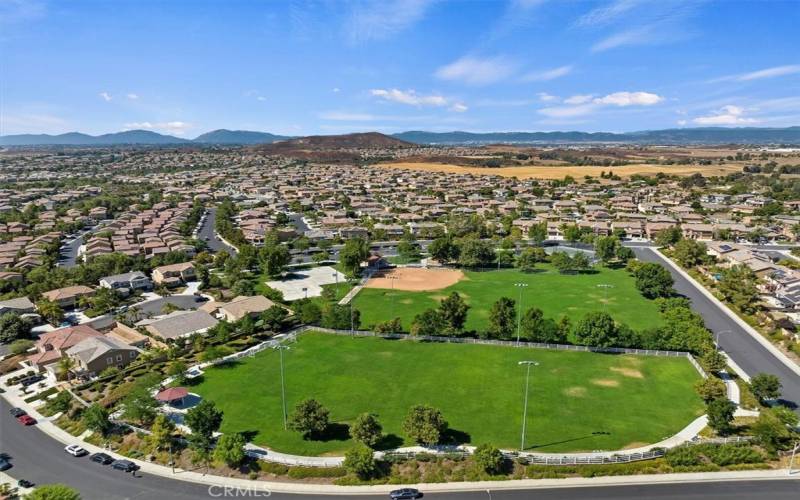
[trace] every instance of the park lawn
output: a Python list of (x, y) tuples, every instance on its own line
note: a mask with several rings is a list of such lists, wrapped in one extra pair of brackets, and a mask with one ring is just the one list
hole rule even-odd
[(425, 343), (411, 340), (389, 340), (373, 337), (352, 337), (313, 332), (302, 334), (284, 355), (287, 402), (290, 414), (297, 402), (313, 397), (329, 409), (333, 430), (325, 440), (304, 440), (299, 433), (282, 429), (279, 361), (277, 352), (268, 350), (235, 364), (208, 369), (201, 382), (190, 390), (214, 402), (225, 412), (221, 432), (247, 432), (253, 442), (278, 451), (304, 455), (338, 455), (352, 446), (345, 427), (363, 411), (377, 414), (387, 436), (382, 445), (385, 449), (412, 444), (403, 439), (402, 421), (410, 406), (427, 403), (440, 409), (450, 425), (454, 442), (478, 444), (486, 442), (508, 449), (518, 448), (520, 440), (525, 369), (517, 363), (527, 359), (541, 363), (531, 371), (527, 449), (549, 452), (612, 450), (658, 442), (682, 429), (703, 412), (703, 405), (691, 386), (700, 376), (686, 359), (602, 354), (482, 345)]
[[(519, 290), (514, 283), (525, 283), (529, 286), (522, 289), (522, 311), (534, 306), (540, 308), (545, 316), (557, 320), (565, 314), (575, 323), (588, 312), (606, 310), (616, 321), (624, 323), (637, 330), (660, 326), (660, 313), (656, 303), (641, 296), (635, 285), (635, 280), (623, 269), (613, 269), (597, 266), (594, 273), (578, 274), (560, 274), (549, 264), (538, 264), (536, 272), (526, 273), (516, 269), (506, 269), (486, 271), (464, 271), (466, 278), (447, 288), (429, 292), (418, 292), (368, 288), (362, 289), (355, 298), (353, 305), (361, 312), (361, 328), (370, 328), (377, 323), (400, 317), (406, 332), (414, 317), (427, 309), (438, 307), (439, 301), (454, 291), (458, 292), (470, 306), (465, 327), (466, 331), (487, 331), (489, 323), (489, 312), (493, 303), (504, 296), (519, 300)], [(611, 284), (614, 288), (600, 288), (600, 284)]]

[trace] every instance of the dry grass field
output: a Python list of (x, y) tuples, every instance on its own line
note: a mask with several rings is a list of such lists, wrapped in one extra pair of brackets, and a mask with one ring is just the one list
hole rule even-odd
[(375, 166), (380, 168), (481, 175), (496, 175), (506, 177), (516, 177), (520, 179), (536, 178), (541, 179), (562, 179), (568, 175), (580, 180), (585, 176), (599, 177), (601, 173), (610, 171), (622, 177), (628, 177), (635, 174), (646, 175), (655, 175), (660, 172), (675, 175), (691, 175), (698, 172), (706, 176), (715, 176), (726, 175), (733, 172), (741, 172), (742, 164), (734, 163), (722, 165), (703, 166), (681, 165), (651, 165), (647, 164), (612, 167), (588, 166), (528, 166), (495, 168), (473, 167), (434, 163), (397, 162), (399, 163), (382, 163)]
[(453, 285), (464, 279), (464, 274), (461, 270), (447, 269), (403, 268), (396, 268), (378, 272), (366, 283), (365, 288), (371, 288), (392, 289), (408, 291), (427, 291), (443, 289)]

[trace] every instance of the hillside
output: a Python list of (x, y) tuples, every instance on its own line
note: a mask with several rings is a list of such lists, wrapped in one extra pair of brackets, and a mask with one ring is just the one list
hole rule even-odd
[(47, 145), (74, 145), (97, 146), (120, 145), (154, 145), (187, 144), (191, 142), (189, 140), (145, 130), (132, 130), (95, 136), (74, 132), (57, 135), (39, 134), (25, 134), (4, 136), (0, 137), (0, 144), (5, 146), (12, 145), (24, 146)]
[(281, 141), (266, 147), (268, 149), (274, 149), (287, 150), (291, 149), (304, 150), (345, 149), (355, 148), (362, 149), (390, 149), (410, 147), (414, 145), (410, 142), (376, 132), (337, 135), (325, 135), (301, 137)]
[(220, 129), (205, 133), (193, 139), (193, 142), (207, 144), (245, 145), (262, 144), (266, 144), (289, 139), (289, 137), (263, 132), (236, 130)]

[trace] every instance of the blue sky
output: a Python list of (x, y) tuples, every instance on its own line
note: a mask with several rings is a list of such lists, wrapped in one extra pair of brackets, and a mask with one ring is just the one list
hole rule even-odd
[(800, 126), (800, 1), (611, 0), (607, 1), (540, 0), (224, 1), (90, 1), (0, 0), (0, 134), (81, 132), (98, 133), (140, 128), (189, 137), (217, 128), (260, 130), (292, 135), (377, 130), (390, 133), (406, 130), (534, 131), (539, 130), (623, 131), (692, 126)]

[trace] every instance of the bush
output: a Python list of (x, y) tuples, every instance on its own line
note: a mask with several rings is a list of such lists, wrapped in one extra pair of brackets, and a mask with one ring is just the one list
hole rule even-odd
[(688, 466), (699, 465), (701, 462), (701, 458), (697, 447), (689, 446), (681, 446), (669, 449), (665, 455), (665, 459), (670, 466)]
[(267, 473), (276, 475), (281, 476), (288, 474), (289, 470), (289, 467), (285, 465), (273, 462), (268, 462), (259, 463), (259, 464), (262, 471)]
[(338, 478), (346, 475), (347, 471), (342, 467), (333, 467), (329, 468), (325, 467), (291, 467), (288, 471), (288, 476), (293, 479), (320, 478)]

